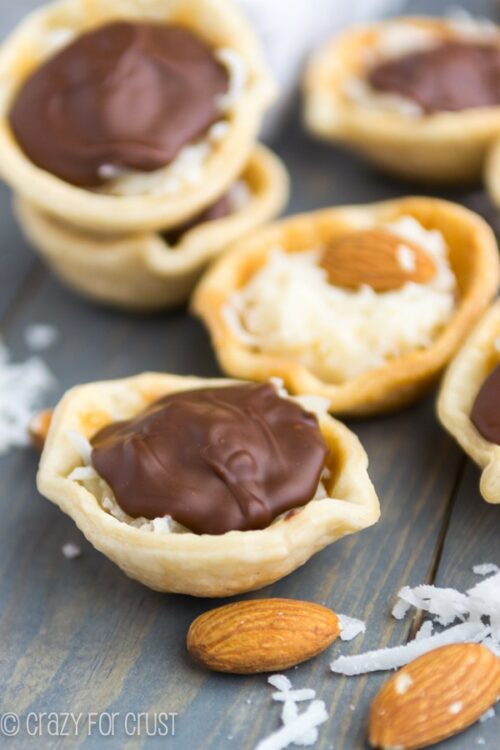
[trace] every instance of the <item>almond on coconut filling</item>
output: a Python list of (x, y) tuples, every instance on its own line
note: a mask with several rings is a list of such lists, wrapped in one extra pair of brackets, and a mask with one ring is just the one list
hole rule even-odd
[(302, 364), (318, 377), (335, 384), (341, 384), (412, 351), (429, 347), (450, 319), (455, 309), (457, 290), (456, 280), (449, 264), (446, 241), (438, 229), (427, 230), (412, 216), (403, 216), (392, 222), (363, 229), (346, 230), (319, 247), (305, 247), (302, 251), (290, 253), (279, 247), (272, 249), (267, 260), (241, 289), (232, 294), (225, 308), (226, 319), (242, 342), (261, 351), (284, 355)]
[(223, 380), (208, 380), (150, 373), (124, 380), (80, 386), (69, 391), (54, 411), (41, 460), (37, 483), (41, 492), (71, 516), (93, 545), (116, 562), (128, 575), (155, 589), (204, 596), (224, 596), (259, 588), (288, 574), (329, 543), (375, 523), (379, 514), (378, 501), (367, 472), (367, 457), (356, 436), (326, 413), (327, 403), (315, 397), (291, 398), (280, 383), (254, 384)]

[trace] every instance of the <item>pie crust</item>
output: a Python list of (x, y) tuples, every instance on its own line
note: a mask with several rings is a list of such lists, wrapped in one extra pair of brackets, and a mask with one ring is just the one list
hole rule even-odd
[(155, 590), (211, 597), (232, 595), (259, 588), (280, 579), (307, 561), (313, 554), (336, 540), (374, 524), (379, 516), (378, 499), (367, 472), (368, 458), (357, 437), (342, 424), (325, 414), (319, 418), (320, 428), (331, 451), (327, 463), (333, 475), (326, 482), (329, 498), (311, 501), (300, 510), (283, 517), (264, 530), (254, 531), (235, 531), (216, 536), (187, 533), (160, 534), (136, 528), (115, 518), (103, 510), (96, 497), (81, 484), (67, 477), (81, 460), (68, 438), (67, 430), (76, 430), (89, 438), (110, 421), (130, 418), (144, 409), (148, 404), (166, 394), (180, 390), (228, 385), (231, 381), (148, 373), (127, 379), (90, 384), (74, 388), (66, 394), (55, 411), (43, 452), (38, 477), (38, 487), (41, 493), (70, 515), (90, 542), (119, 566), (128, 575)]
[[(331, 411), (337, 414), (366, 415), (379, 413), (400, 407), (412, 401), (428, 388), (449, 361), (497, 291), (499, 280), (499, 263), (497, 246), (492, 230), (479, 216), (458, 205), (438, 199), (412, 197), (369, 205), (333, 208), (289, 218), (263, 229), (238, 243), (208, 271), (194, 294), (193, 309), (204, 321), (210, 331), (217, 356), (224, 371), (233, 376), (264, 381), (273, 376), (282, 378), (290, 394), (312, 394), (328, 398)], [(341, 384), (334, 384), (321, 380), (303, 365), (284, 356), (260, 352), (242, 343), (228, 322), (224, 310), (232, 293), (244, 286), (252, 275), (264, 264), (271, 250), (275, 247), (291, 252), (317, 247), (336, 236), (378, 224), (386, 224), (404, 216), (413, 217), (427, 229), (438, 229), (443, 235), (449, 250), (449, 261), (457, 280), (460, 295), (453, 317), (429, 349), (413, 351)]]
[(162, 235), (152, 232), (123, 235), (114, 237), (83, 232), (41, 211), (24, 199), (18, 198), (15, 203), (17, 216), (28, 239), (64, 281), (87, 297), (115, 306), (144, 311), (175, 306), (186, 301), (206, 265), (228, 245), (278, 214), (285, 204), (288, 194), (288, 176), (280, 160), (266, 148), (258, 146), (254, 150), (241, 177), (251, 190), (248, 203), (228, 216), (200, 224), (186, 232), (175, 246), (170, 246)]
[[(249, 24), (237, 8), (224, 0), (59, 0), (29, 15), (3, 45), (0, 54), (0, 172), (13, 189), (39, 208), (79, 227), (101, 232), (126, 232), (162, 229), (180, 224), (187, 218), (196, 214), (220, 196), (243, 169), (250, 155), (265, 109), (274, 97), (274, 84), (267, 71), (258, 42)], [(116, 19), (162, 21), (184, 25), (218, 48), (230, 47), (246, 61), (249, 79), (244, 91), (227, 117), (230, 126), (227, 134), (212, 150), (204, 166), (203, 180), (197, 185), (184, 184), (175, 193), (164, 195), (111, 196), (76, 187), (35, 166), (17, 145), (8, 124), (7, 115), (15, 93), (22, 82), (39, 63), (50, 54), (49, 41), (55, 35), (71, 31), (82, 32)]]
[(478, 431), (470, 419), (470, 414), (476, 397), (484, 381), (495, 365), (500, 362), (500, 355), (495, 345), (500, 336), (500, 301), (497, 301), (481, 320), (463, 347), (452, 362), (443, 381), (437, 405), (438, 416), (442, 424), (455, 438), (464, 450), (482, 469), (480, 484), (480, 491), (484, 499), (489, 503), (500, 504), (500, 446), (490, 443)]
[(366, 60), (384, 31), (397, 24), (411, 25), (418, 29), (428, 30), (438, 39), (448, 39), (457, 35), (449, 21), (432, 18), (405, 18), (380, 23), (351, 30), (329, 42), (314, 55), (307, 68), (304, 82), (305, 94), (305, 121), (310, 130), (322, 138), (346, 143), (358, 150), (381, 168), (404, 178), (438, 182), (466, 182), (481, 179), (487, 150), (500, 131), (500, 106), (465, 110), (458, 112), (442, 112), (426, 116), (412, 116), (385, 107), (363, 106), (349, 98), (345, 92), (346, 82), (355, 77), (363, 79), (366, 66)]
[(489, 193), (496, 206), (500, 208), (500, 139), (498, 139), (491, 149), (491, 150), (488, 156), (486, 168), (486, 181)]

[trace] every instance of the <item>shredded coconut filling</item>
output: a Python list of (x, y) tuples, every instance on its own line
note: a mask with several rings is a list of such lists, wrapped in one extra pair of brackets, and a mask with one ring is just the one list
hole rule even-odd
[[(191, 533), (189, 529), (177, 522), (169, 515), (151, 520), (143, 517), (134, 518), (125, 513), (118, 503), (110, 486), (102, 479), (91, 465), (92, 446), (89, 440), (81, 433), (75, 430), (67, 430), (66, 435), (84, 465), (77, 466), (66, 476), (69, 480), (81, 483), (85, 488), (95, 496), (103, 509), (117, 520), (144, 531), (160, 534), (177, 533)], [(272, 381), (279, 397), (288, 398), (298, 403), (305, 409), (314, 413), (319, 417), (327, 412), (329, 404), (327, 400), (314, 396), (291, 397), (284, 388), (283, 382), (275, 377)], [(325, 465), (315, 494), (309, 502), (326, 499), (330, 496), (326, 487), (331, 476), (330, 470)], [(286, 518), (290, 510), (274, 518), (273, 524)]]
[(427, 230), (413, 217), (405, 216), (383, 227), (402, 240), (402, 263), (409, 264), (414, 260), (412, 251), (404, 246), (404, 240), (411, 241), (423, 248), (435, 262), (436, 275), (426, 284), (408, 283), (398, 290), (379, 293), (367, 286), (352, 290), (335, 287), (328, 282), (326, 271), (318, 265), (321, 249), (288, 253), (279, 248), (272, 250), (268, 260), (243, 288), (232, 294), (224, 310), (226, 322), (242, 344), (298, 361), (326, 382), (343, 383), (406, 353), (429, 347), (452, 316), (455, 306), (456, 281), (448, 260), (447, 246), (441, 233), (436, 230)]
[[(126, 169), (119, 169), (112, 165), (103, 165), (100, 170), (100, 176), (109, 182), (100, 188), (98, 192), (110, 195), (123, 196), (148, 195), (170, 195), (177, 192), (187, 185), (197, 185), (202, 182), (206, 163), (213, 151), (227, 136), (231, 127), (230, 122), (226, 119), (221, 119), (209, 128), (206, 134), (194, 142), (183, 147), (172, 162), (160, 169), (150, 172), (144, 172)], [(226, 48), (216, 50), (215, 56), (227, 69), (229, 78), (227, 92), (218, 99), (217, 105), (222, 117), (229, 116), (236, 106), (247, 85), (248, 79), (248, 71), (246, 61), (234, 50)]]

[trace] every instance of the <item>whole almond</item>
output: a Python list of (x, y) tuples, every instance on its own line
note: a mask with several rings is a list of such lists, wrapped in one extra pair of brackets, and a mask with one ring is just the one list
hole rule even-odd
[(384, 685), (374, 700), (370, 714), (369, 739), (372, 746), (385, 749), (415, 750), (426, 747), (457, 734), (478, 720), (483, 713), (494, 704), (500, 695), (500, 659), (486, 647), (476, 643), (467, 643), (444, 646), (421, 656), (403, 668)]
[(430, 256), (417, 244), (384, 229), (370, 229), (347, 234), (336, 239), (326, 248), (319, 263), (327, 272), (329, 281), (332, 285), (350, 288), (356, 288), (362, 285), (368, 285), (378, 292), (388, 291), (398, 289), (408, 282), (424, 284), (431, 280), (436, 275), (436, 266)]
[(52, 419), (53, 411), (52, 409), (47, 409), (34, 415), (30, 421), (28, 427), (29, 436), (33, 447), (37, 450), (41, 452), (43, 449), (50, 425)]
[(286, 669), (317, 655), (335, 640), (341, 631), (338, 617), (329, 609), (317, 604), (289, 599), (275, 598), (236, 602), (207, 612), (197, 618), (190, 627), (187, 638), (187, 649), (194, 658), (212, 670), (239, 674), (277, 671)]

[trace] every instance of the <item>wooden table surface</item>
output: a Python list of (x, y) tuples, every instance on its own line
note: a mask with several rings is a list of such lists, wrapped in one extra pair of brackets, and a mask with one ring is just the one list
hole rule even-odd
[[(0, 459), (0, 713), (15, 712), (25, 717), (31, 712), (119, 713), (114, 736), (106, 738), (97, 730), (64, 737), (31, 737), (22, 729), (17, 737), (0, 739), (0, 748), (163, 748), (225, 750), (251, 750), (257, 741), (279, 726), (279, 705), (273, 702), (264, 676), (244, 677), (209, 674), (191, 663), (185, 652), (185, 631), (195, 616), (219, 602), (154, 593), (127, 578), (80, 536), (70, 519), (37, 494), (34, 483), (37, 457), (28, 450), (15, 450)], [(293, 685), (314, 687), (327, 705), (331, 718), (321, 729), (317, 749), (354, 750), (365, 747), (367, 712), (371, 699), (387, 674), (346, 679), (332, 674), (327, 666), (334, 655), (407, 642), (415, 623), (390, 618), (391, 605), (401, 585), (428, 582), (465, 589), (477, 580), (472, 571), (473, 564), (499, 561), (500, 510), (483, 502), (478, 491), (478, 472), (436, 422), (433, 394), (411, 408), (391, 416), (351, 424), (369, 453), (372, 478), (380, 496), (383, 516), (377, 526), (330, 546), (293, 575), (249, 597), (277, 596), (302, 598), (325, 603), (335, 610), (367, 621), (367, 634), (349, 643), (336, 644), (320, 657), (292, 672)], [(54, 402), (67, 387), (80, 382), (119, 377), (149, 369), (213, 377), (219, 373), (204, 328), (182, 311), (149, 317), (137, 317), (89, 305), (61, 287), (25, 244), (11, 214), (9, 193), (1, 188), (0, 331), (16, 359), (27, 358), (23, 330), (32, 322), (51, 323), (60, 331), (57, 343), (43, 355), (58, 381), (49, 398)], [(347, 153), (310, 140), (294, 117), (274, 146), (289, 166), (294, 181), (290, 212), (335, 204), (370, 201), (416, 192), (416, 188), (385, 179)], [(127, 736), (122, 720), (127, 712), (146, 712), (151, 717), (161, 712), (176, 713), (175, 736)], [(439, 746), (444, 750), (498, 749), (500, 729), (498, 716)], [(482, 191), (446, 195), (484, 210), (492, 222), (498, 222)], [(21, 0), (1, 11), (4, 29), (37, 2)], [(69, 540), (83, 546), (82, 558), (66, 560), (60, 547)], [(413, 9), (438, 10), (445, 2), (413, 2)], [(470, 9), (493, 10), (494, 2), (471, 2)]]

